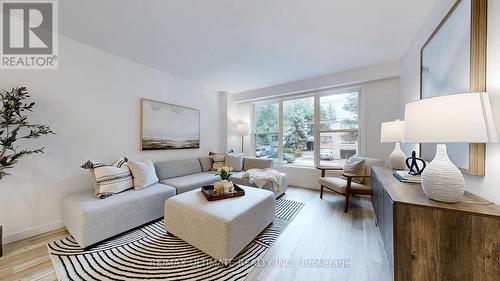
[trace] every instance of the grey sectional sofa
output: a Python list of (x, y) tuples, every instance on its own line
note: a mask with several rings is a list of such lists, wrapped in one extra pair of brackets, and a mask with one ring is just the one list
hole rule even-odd
[[(179, 160), (168, 161), (155, 163), (155, 167), (160, 183), (162, 183), (176, 188), (178, 194), (193, 190), (202, 186), (212, 184), (220, 180), (220, 176), (215, 175), (215, 171), (211, 171), (212, 165), (212, 160), (209, 156), (197, 159)], [(234, 171), (230, 179), (236, 184), (257, 187), (257, 186), (248, 182), (248, 180), (243, 178), (246, 170), (253, 168), (260, 168), (258, 169), (273, 168), (274, 163), (273, 159), (268, 159), (244, 157), (242, 166), (243, 171)], [(275, 193), (276, 197), (280, 196), (285, 193), (287, 186), (287, 175), (281, 172), (281, 183), (283, 188), (281, 192)], [(274, 192), (271, 184), (267, 184), (262, 188)]]
[(214, 173), (208, 170), (204, 171), (200, 162), (200, 159), (196, 158), (195, 159), (179, 160), (167, 161), (155, 163), (155, 167), (160, 183), (174, 187), (179, 194), (207, 185), (214, 183), (222, 179)]
[[(81, 247), (87, 248), (99, 242), (134, 228), (163, 217), (165, 200), (170, 197), (219, 181), (220, 177), (210, 170), (212, 163), (211, 157), (168, 161), (155, 163), (155, 169), (160, 182), (141, 190), (128, 190), (104, 199), (96, 199), (92, 189), (85, 191), (65, 196), (62, 203), (62, 211), (63, 223)], [(251, 168), (273, 168), (273, 160), (268, 159), (244, 158), (243, 169), (247, 170)], [(243, 178), (244, 171), (234, 173), (231, 179), (234, 183), (243, 185), (254, 186)], [(287, 175), (282, 174), (283, 191), (275, 195), (280, 196), (287, 190)], [(265, 185), (263, 189), (273, 190), (271, 185)]]
[(176, 195), (176, 189), (172, 187), (159, 183), (157, 183), (141, 190), (128, 190), (105, 199), (97, 199), (94, 195), (94, 191), (92, 190), (71, 194), (64, 197), (62, 204), (62, 213), (63, 223), (79, 245), (85, 248), (121, 233), (162, 217), (165, 202), (168, 198)]

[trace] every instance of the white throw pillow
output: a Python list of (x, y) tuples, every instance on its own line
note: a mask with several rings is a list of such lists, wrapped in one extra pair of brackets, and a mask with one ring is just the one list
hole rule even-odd
[[(350, 160), (345, 163), (343, 170), (343, 173), (361, 176), (365, 175), (366, 165), (365, 160), (356, 161)], [(352, 181), (358, 183), (362, 184), (364, 180), (364, 178), (353, 178)]]
[(119, 193), (128, 189), (133, 188), (133, 183), (132, 176), (127, 164), (127, 158), (121, 157), (111, 165), (107, 165), (96, 161), (86, 161), (81, 167), (85, 169), (89, 169), (91, 174), (91, 179), (94, 189), (94, 194), (97, 198), (104, 199), (114, 194)]
[(233, 171), (242, 171), (243, 169), (243, 154), (234, 154), (226, 153), (225, 156), (225, 166), (231, 167), (235, 170)]
[(133, 179), (133, 185), (134, 189), (139, 190), (149, 186), (158, 182), (159, 180), (157, 176), (153, 162), (150, 160), (143, 161), (145, 162), (129, 161), (128, 165), (132, 173)]

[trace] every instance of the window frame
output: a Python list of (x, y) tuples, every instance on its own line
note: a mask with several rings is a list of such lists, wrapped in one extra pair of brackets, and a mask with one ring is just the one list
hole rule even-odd
[[(315, 90), (309, 91), (256, 102), (252, 103), (252, 116), (251, 120), (253, 141), (253, 156), (255, 156), (256, 146), (256, 136), (260, 134), (278, 134), (278, 156), (275, 160), (279, 166), (306, 168), (310, 169), (320, 166), (321, 133), (331, 133), (354, 132), (358, 132), (357, 149), (357, 153), (362, 153), (364, 146), (365, 124), (363, 115), (364, 103), (363, 86), (356, 87), (340, 88), (327, 88), (320, 90)], [(309, 97), (314, 97), (313, 108), (313, 116), (314, 156), (314, 161), (313, 166), (293, 164), (287, 164), (283, 162), (283, 148), (284, 110), (283, 102), (293, 100)], [(320, 125), (320, 101), (321, 97), (357, 92), (358, 96), (358, 129), (339, 129), (321, 130)], [(278, 132), (256, 133), (256, 105), (273, 104), (278, 103)]]

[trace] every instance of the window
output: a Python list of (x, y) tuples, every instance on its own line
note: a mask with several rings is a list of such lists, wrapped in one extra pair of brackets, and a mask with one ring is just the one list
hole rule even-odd
[(346, 159), (358, 153), (358, 92), (324, 96), (320, 97), (320, 158), (320, 166), (339, 165), (343, 165)]
[(293, 164), (307, 166), (314, 166), (314, 97), (308, 97), (306, 98), (296, 99), (283, 101), (283, 148), (282, 161), (286, 164)]
[(269, 104), (260, 104), (255, 106), (255, 156), (261, 158), (278, 158), (278, 143), (279, 135), (278, 137), (279, 125), (279, 107), (278, 103), (273, 103)]
[(291, 99), (284, 99), (273, 103), (261, 104), (256, 104), (254, 108), (255, 140), (256, 157), (280, 159), (281, 164), (288, 165), (307, 166), (311, 167), (316, 165), (327, 166), (340, 166), (344, 164), (346, 159), (358, 153), (359, 145), (359, 131), (358, 118), (359, 94), (356, 90), (342, 93), (322, 92)]

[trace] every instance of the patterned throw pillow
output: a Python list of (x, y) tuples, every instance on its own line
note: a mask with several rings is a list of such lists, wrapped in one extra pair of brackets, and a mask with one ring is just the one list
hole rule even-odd
[[(366, 167), (365, 160), (355, 161), (350, 160), (345, 163), (343, 170), (343, 173), (355, 175), (362, 176), (365, 174)], [(357, 183), (362, 184), (364, 180), (363, 178), (353, 178), (352, 181)]]
[(133, 179), (127, 163), (127, 157), (121, 157), (111, 165), (102, 164), (102, 162), (90, 161), (85, 162), (81, 167), (90, 170), (92, 183), (94, 188), (94, 194), (97, 198), (102, 199), (106, 198), (114, 194), (119, 193), (128, 189), (133, 188)]
[(220, 154), (212, 153), (211, 156), (213, 160), (212, 170), (214, 170), (214, 171), (221, 167), (225, 165), (225, 154)]

